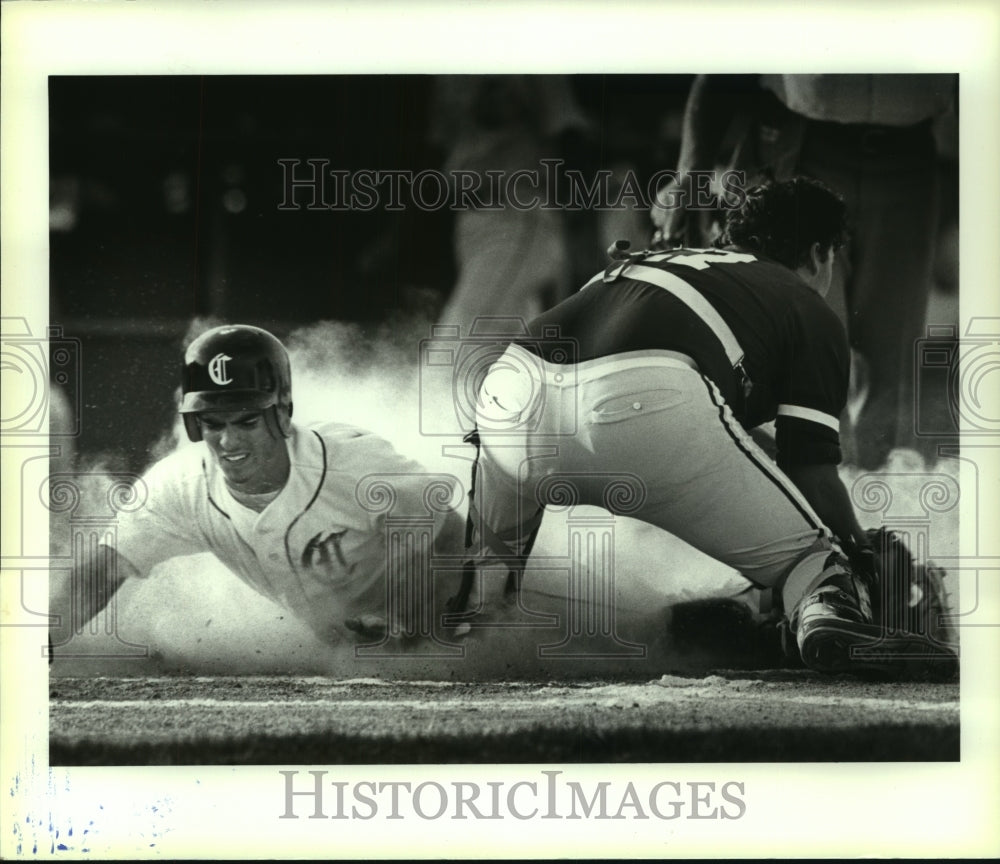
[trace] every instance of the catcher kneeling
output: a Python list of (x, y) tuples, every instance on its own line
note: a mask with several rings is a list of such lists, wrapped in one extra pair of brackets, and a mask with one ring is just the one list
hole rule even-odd
[[(860, 527), (837, 468), (841, 459), (839, 420), (847, 398), (850, 359), (845, 329), (824, 298), (830, 286), (835, 253), (846, 240), (844, 205), (837, 195), (818, 182), (800, 178), (747, 190), (740, 206), (730, 211), (716, 248), (629, 251), (620, 243), (609, 266), (574, 295), (528, 324), (486, 375), (479, 390), (476, 430), (466, 438), (478, 448), (473, 470), (466, 541), (468, 554), (460, 589), (451, 602), (450, 624), (467, 631), (483, 616), (515, 615), (523, 570), (552, 490), (571, 483), (578, 503), (595, 504), (663, 528), (769, 591), (787, 634), (786, 647), (814, 670), (910, 678), (951, 677), (957, 672), (957, 651), (940, 626), (944, 598), (937, 570), (915, 566), (893, 535), (867, 533)], [(465, 609), (477, 579), (482, 597), (488, 584), (506, 584), (505, 601), (494, 608)], [(608, 474), (633, 479), (637, 493), (618, 503), (604, 494)], [(776, 462), (757, 445), (747, 430), (775, 421)], [(908, 567), (881, 567), (879, 552), (909, 561)]]

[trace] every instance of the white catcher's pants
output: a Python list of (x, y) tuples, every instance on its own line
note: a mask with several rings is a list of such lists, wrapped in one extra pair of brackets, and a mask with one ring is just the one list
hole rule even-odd
[[(668, 351), (631, 352), (571, 365), (550, 364), (513, 345), (491, 369), (481, 387), (477, 418), (481, 445), (472, 499), (473, 557), (477, 567), (487, 566), (505, 548), (515, 555), (524, 552), (546, 504), (587, 503), (661, 527), (705, 553), (734, 568), (760, 587), (775, 586), (798, 561), (819, 573), (825, 553), (831, 550), (831, 535), (802, 495), (736, 421), (715, 385), (699, 373), (690, 358)], [(657, 561), (649, 563), (669, 578), (669, 568)]]

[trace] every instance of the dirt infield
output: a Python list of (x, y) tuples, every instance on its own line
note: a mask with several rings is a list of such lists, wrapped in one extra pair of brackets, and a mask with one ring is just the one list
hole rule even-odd
[(705, 677), (666, 676), (644, 683), (487, 683), (391, 682), (374, 679), (335, 680), (307, 677), (60, 678), (50, 682), (50, 757), (52, 765), (337, 764), (587, 762), (944, 761), (959, 760), (959, 687), (957, 683), (886, 684), (817, 676), (802, 670), (721, 672)]

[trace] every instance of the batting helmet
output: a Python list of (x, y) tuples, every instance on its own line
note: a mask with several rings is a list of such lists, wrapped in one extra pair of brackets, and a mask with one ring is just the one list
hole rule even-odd
[(261, 410), (274, 431), (284, 436), (289, 436), (292, 410), (290, 365), (287, 352), (281, 342), (267, 331), (250, 325), (225, 325), (207, 331), (192, 342), (185, 353), (182, 377), (182, 398), (180, 409), (188, 436), (193, 441), (201, 441), (202, 435), (197, 418), (198, 412), (217, 412)]

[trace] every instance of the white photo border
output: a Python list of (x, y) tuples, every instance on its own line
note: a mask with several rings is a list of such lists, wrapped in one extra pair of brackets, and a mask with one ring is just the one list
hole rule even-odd
[[(990, 2), (837, 3), (833, 4), (703, 2), (561, 3), (338, 2), (5, 2), (2, 20), (2, 306), (4, 319), (23, 319), (32, 334), (43, 334), (48, 323), (47, 75), (554, 72), (920, 71), (960, 73), (962, 323), (980, 316), (998, 318), (998, 279), (1000, 110), (1000, 11)], [(582, 765), (565, 768), (572, 778), (743, 782), (747, 815), (730, 823), (678, 821), (427, 821), (281, 821), (283, 766), (47, 769), (47, 675), (35, 636), (21, 628), (2, 627), (2, 854), (12, 857), (59, 856), (53, 831), (89, 830), (89, 856), (106, 858), (555, 857), (767, 857), (848, 855), (958, 857), (998, 854), (998, 837), (998, 625), (963, 631), (961, 763), (617, 766)], [(538, 780), (540, 766), (347, 766), (336, 770), (342, 780)], [(981, 542), (980, 554), (996, 553), (976, 532), (996, 524), (996, 500), (983, 499), (962, 510), (963, 550)], [(13, 483), (3, 483), (4, 549), (21, 522), (5, 515), (23, 506)], [(995, 577), (982, 598), (990, 622), (1000, 622)], [(6, 571), (0, 584), (4, 611), (16, 597)], [(20, 826), (22, 846), (15, 848), (10, 826)], [(997, 459), (985, 466), (995, 482)]]

